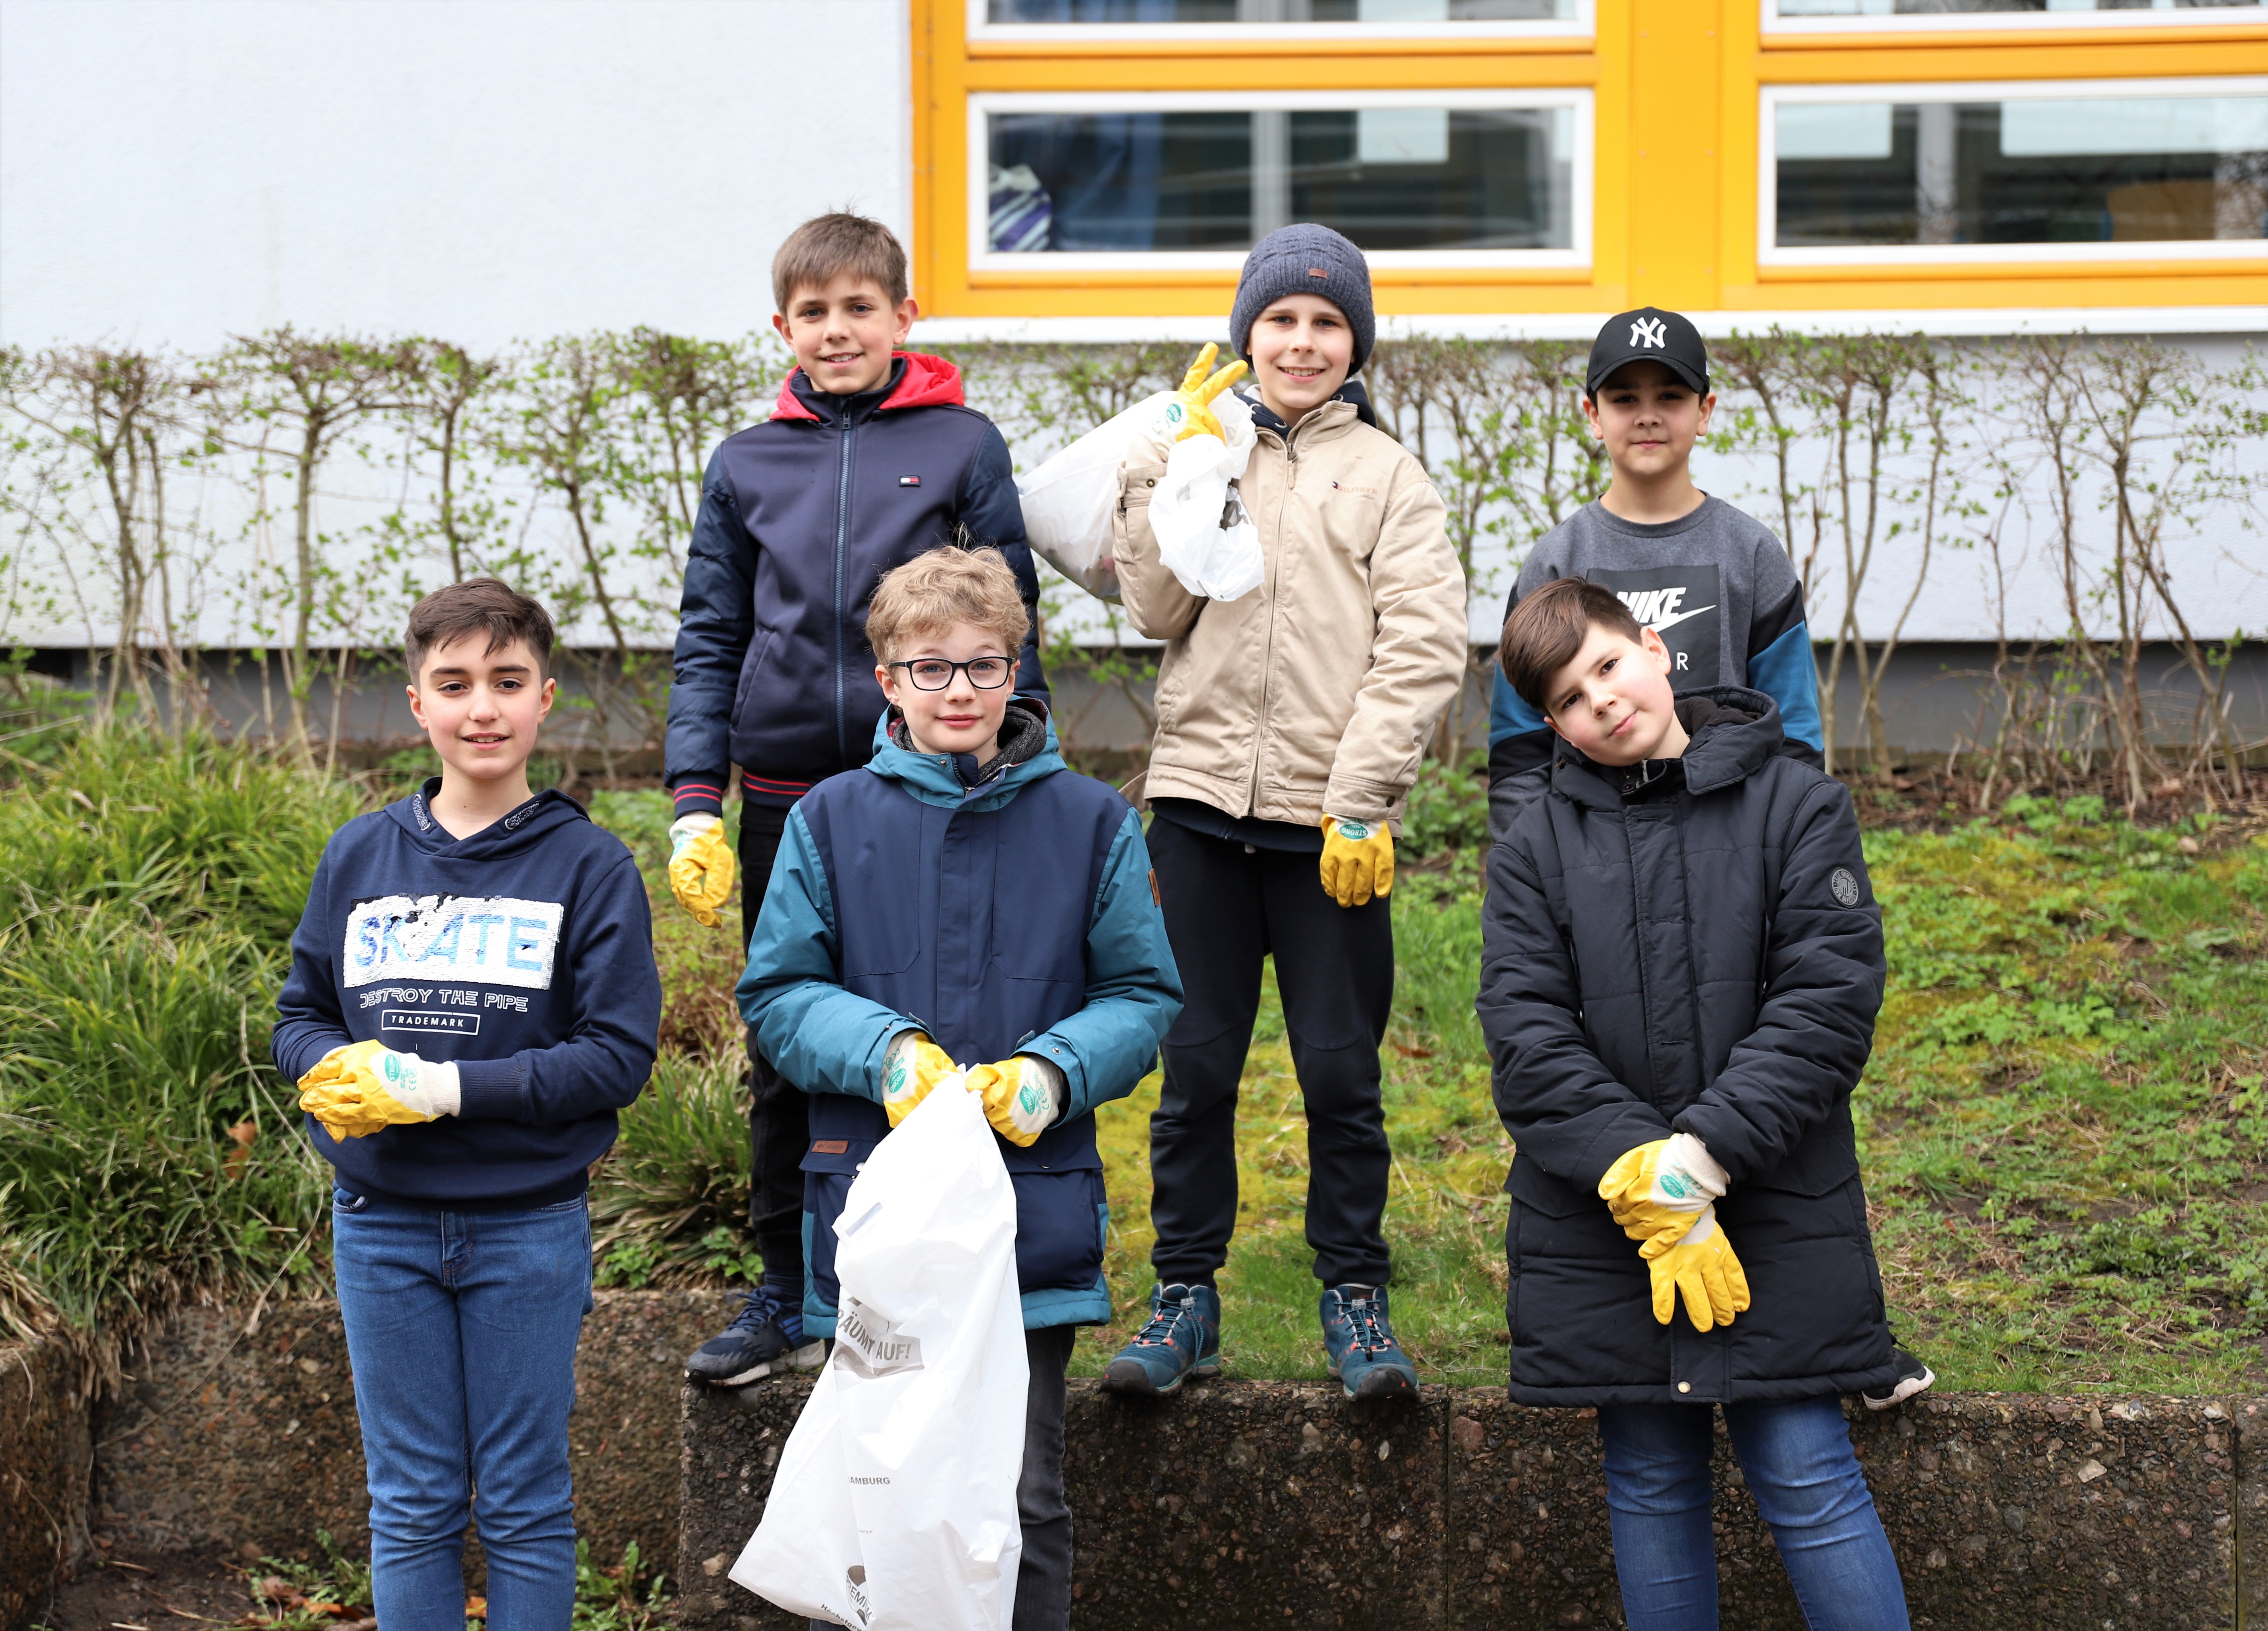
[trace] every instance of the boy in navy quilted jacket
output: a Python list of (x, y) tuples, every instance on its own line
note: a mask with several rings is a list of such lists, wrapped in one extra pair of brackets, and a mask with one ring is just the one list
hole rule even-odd
[[(902, 351), (916, 316), (902, 247), (880, 222), (839, 212), (811, 219), (789, 235), (774, 261), (775, 326), (797, 358), (769, 420), (728, 437), (711, 455), (688, 556), (667, 727), (665, 771), (675, 801), (670, 882), (678, 900), (703, 926), (717, 927), (738, 873), (744, 927), (755, 923), (791, 805), (815, 783), (866, 762), (874, 716), (883, 708), (865, 636), (869, 598), (882, 573), (949, 541), (1000, 550), (1029, 614), (1038, 596), (1008, 449), (998, 428), (963, 402), (959, 372), (944, 359)], [(726, 1386), (816, 1364), (824, 1350), (800, 1331), (800, 1160), (806, 1140), (804, 1103), (757, 1050), (751, 1033), (752, 1224), (766, 1273), (727, 1330), (688, 1357), (688, 1377)], [(1046, 697), (1028, 615), (1015, 680), (1019, 695)], [(738, 857), (726, 843), (720, 815), (733, 765), (741, 768)]]
[(1062, 1484), (1064, 1378), (1076, 1327), (1111, 1317), (1102, 1265), (1108, 1207), (1092, 1111), (1127, 1094), (1151, 1068), (1183, 995), (1156, 897), (1139, 817), (1114, 789), (1067, 769), (1043, 711), (1011, 696), (1014, 654), (1027, 631), (1016, 579), (998, 553), (942, 549), (886, 575), (868, 614), (879, 688), (887, 699), (865, 767), (824, 780), (791, 810), (737, 994), (762, 1053), (809, 1099), (810, 1146), (804, 1158), (805, 1333), (833, 1334), (838, 1304), (834, 1229), (855, 1174), (879, 1141), (939, 1083), (963, 1071), (999, 1138), (1017, 1201), (1016, 1263), (1030, 1359), (1026, 1445), (1018, 1494), (1024, 1549), (1014, 1600), (1014, 1631), (1068, 1625), (1071, 1525)]

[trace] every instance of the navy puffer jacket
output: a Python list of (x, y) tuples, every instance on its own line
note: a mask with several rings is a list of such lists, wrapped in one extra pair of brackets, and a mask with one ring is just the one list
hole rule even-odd
[[(1692, 741), (1682, 760), (1608, 770), (1559, 744), (1545, 794), (1527, 807), (1491, 853), (1478, 1015), (1491, 1053), (1495, 1103), (1518, 1148), (1507, 1181), (1511, 1396), (1526, 1404), (1557, 1406), (1793, 1399), (1871, 1388), (1894, 1375), (1881, 1285), (1867, 1222), (1848, 1098), (1868, 1056), (1885, 977), (1882, 932), (1848, 793), (1825, 773), (1781, 754), (1778, 708), (1763, 692), (1726, 686), (1679, 698)], [(1681, 1310), (1667, 1327), (1652, 1317), (1648, 1272), (1596, 1190), (1620, 1155), (1675, 1130), (1698, 1136), (1732, 1179), (1717, 1216), (1745, 1269), (1754, 1303), (1729, 1326), (1697, 1333)]]
[[(942, 358), (904, 352), (880, 389), (838, 398), (811, 387), (799, 368), (783, 386), (770, 420), (728, 437), (711, 456), (688, 555), (667, 723), (665, 771), (679, 813), (718, 812), (732, 764), (741, 766), (744, 801), (784, 808), (821, 779), (864, 764), (870, 753), (872, 722), (885, 706), (863, 629), (880, 576), (928, 550), (954, 542), (999, 548), (1015, 573), (1036, 631), (1037, 586), (1006, 443), (990, 419), (963, 404), (960, 372)], [(1035, 645), (1027, 632), (1017, 683), (1019, 695), (1047, 695)]]

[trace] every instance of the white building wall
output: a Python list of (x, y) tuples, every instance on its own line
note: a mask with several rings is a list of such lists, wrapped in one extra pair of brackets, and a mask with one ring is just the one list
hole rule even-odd
[(526, 337), (643, 324), (710, 338), (767, 325), (770, 260), (784, 232), (809, 215), (848, 205), (910, 230), (907, 0), (0, 0), (0, 341), (27, 345), (99, 340), (199, 351), (268, 326), (431, 335), (481, 349)]

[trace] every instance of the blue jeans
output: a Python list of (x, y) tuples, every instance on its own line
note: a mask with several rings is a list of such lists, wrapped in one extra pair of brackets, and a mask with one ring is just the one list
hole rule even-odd
[[(1794, 1401), (1759, 1401), (1723, 1406), (1729, 1435), (1748, 1486), (1773, 1537), (1810, 1631), (1907, 1631), (1909, 1620), (1898, 1569), (1852, 1445), (1838, 1399), (1826, 1397)], [(1630, 1631), (1715, 1631), (1719, 1624), (1716, 1561), (1712, 1517), (1712, 1411), (1704, 1405), (1602, 1406), (1598, 1411), (1616, 1568)]]
[(490, 1631), (568, 1631), (576, 1582), (568, 1433), (579, 1324), (591, 1305), (591, 1238), (583, 1199), (527, 1210), (453, 1212), (335, 1190), (333, 1255), (364, 1442), (370, 1494), (374, 1611), (387, 1631), (464, 1631), (463, 1545), (476, 1487), (478, 1530), (486, 1557)]

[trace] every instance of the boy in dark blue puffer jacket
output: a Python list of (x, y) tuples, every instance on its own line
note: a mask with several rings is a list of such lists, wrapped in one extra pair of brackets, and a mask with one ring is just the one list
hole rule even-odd
[(1101, 1268), (1108, 1210), (1092, 1111), (1130, 1092), (1152, 1066), (1182, 1001), (1138, 816), (1113, 788), (1068, 771), (1042, 712), (1010, 695), (1012, 658), (1027, 630), (1014, 578), (998, 553), (945, 549), (887, 575), (868, 615), (880, 685), (888, 698), (865, 768), (825, 780), (791, 810), (738, 996), (762, 1052), (810, 1099), (811, 1144), (805, 1158), (806, 1333), (832, 1333), (838, 1303), (834, 1229), (855, 1174), (880, 1140), (933, 1088), (964, 1067), (998, 1136), (1017, 1199), (1016, 1257), (1030, 1369), (1024, 1464), (1018, 1493), (1024, 1548), (1013, 1608), (1016, 1631), (1068, 1625), (1071, 1527), (1063, 1489), (1064, 1380), (1077, 1325), (1106, 1322), (1112, 1310)]
[[(754, 926), (791, 805), (816, 782), (864, 764), (882, 696), (875, 686), (865, 631), (868, 599), (881, 574), (948, 541), (998, 548), (1013, 573), (1027, 615), (1038, 594), (1007, 447), (997, 427), (963, 402), (959, 372), (943, 359), (901, 351), (916, 316), (902, 247), (880, 222), (837, 212), (803, 224), (784, 241), (774, 262), (775, 325), (798, 359), (769, 420), (725, 439), (711, 460), (688, 558), (667, 727), (666, 768), (675, 806), (670, 878), (677, 899), (703, 926), (715, 927), (739, 873), (744, 926)], [(806, 1139), (804, 1103), (758, 1052), (751, 1034), (752, 1223), (766, 1275), (727, 1330), (688, 1358), (688, 1376), (737, 1386), (783, 1369), (816, 1365), (822, 1349), (800, 1332), (800, 1161)], [(733, 764), (742, 769), (738, 862), (721, 829), (722, 801)], [(1046, 697), (1029, 615), (1016, 681), (1020, 695)]]

